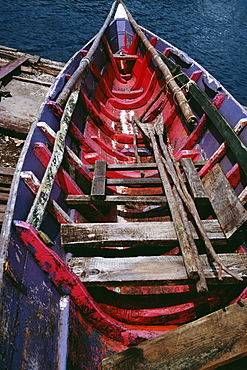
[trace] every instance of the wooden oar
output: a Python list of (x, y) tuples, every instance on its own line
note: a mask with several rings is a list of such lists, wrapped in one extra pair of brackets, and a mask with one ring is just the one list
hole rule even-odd
[(164, 157), (163, 161), (165, 165), (167, 170), (170, 175), (179, 195), (189, 211), (194, 220), (208, 252), (214, 260), (219, 266), (218, 276), (219, 280), (222, 280), (221, 274), (222, 270), (223, 270), (238, 280), (240, 281), (244, 280), (239, 276), (231, 271), (223, 265), (215, 251), (208, 237), (199, 215), (197, 209), (193, 200), (186, 187), (182, 178), (180, 170), (178, 164), (164, 142), (163, 137), (163, 130), (164, 126), (162, 120), (158, 119), (156, 122), (155, 127), (156, 132), (159, 138), (160, 146), (162, 150)]
[[(141, 164), (141, 160), (138, 152), (137, 139), (137, 127), (135, 122), (133, 118), (133, 114), (131, 113), (134, 111), (132, 111), (129, 113), (132, 126), (133, 130), (133, 144), (134, 150), (136, 161), (139, 164)], [(142, 170), (140, 171), (141, 177), (143, 177), (145, 176), (145, 174)]]
[(46, 169), (42, 182), (40, 186), (37, 194), (30, 210), (27, 218), (27, 222), (31, 224), (35, 228), (39, 230), (43, 217), (50, 195), (57, 172), (62, 162), (64, 152), (65, 148), (65, 139), (74, 109), (79, 95), (80, 89), (80, 81), (79, 81), (72, 92), (69, 99), (67, 103), (62, 117), (60, 123), (60, 128), (57, 133), (55, 141), (52, 155), (49, 163)]
[(141, 129), (148, 137), (151, 142), (154, 154), (155, 159), (162, 182), (165, 194), (167, 198), (174, 225), (178, 239), (182, 254), (186, 270), (189, 278), (197, 280), (196, 284), (196, 288), (198, 292), (202, 292), (208, 290), (206, 281), (203, 272), (202, 268), (200, 267), (199, 258), (195, 244), (193, 239), (190, 234), (191, 234), (190, 229), (185, 217), (185, 210), (182, 214), (182, 218), (179, 209), (178, 202), (176, 201), (177, 193), (175, 187), (173, 190), (172, 188), (167, 175), (162, 159), (160, 155), (158, 145), (155, 136), (153, 126), (149, 124), (146, 125), (141, 123), (134, 114), (133, 118), (137, 124)]
[(193, 113), (190, 107), (184, 94), (181, 89), (177, 84), (172, 74), (166, 64), (164, 63), (159, 54), (156, 50), (151, 44), (143, 32), (140, 27), (135, 21), (131, 14), (126, 7), (122, 0), (118, 0), (123, 6), (125, 10), (128, 17), (129, 21), (137, 34), (147, 49), (153, 56), (153, 58), (157, 64), (162, 73), (165, 78), (166, 83), (169, 88), (173, 94), (174, 98), (177, 102), (187, 122), (194, 125), (197, 121), (197, 119)]

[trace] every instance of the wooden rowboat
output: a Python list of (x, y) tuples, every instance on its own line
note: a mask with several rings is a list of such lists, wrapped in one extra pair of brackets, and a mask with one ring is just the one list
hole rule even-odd
[[(122, 1), (115, 1), (103, 26), (96, 37), (74, 55), (53, 83), (27, 138), (15, 172), (1, 235), (2, 349), (2, 369), (144, 369), (200, 369), (213, 368), (246, 355), (246, 297), (247, 258), (245, 245), (247, 165), (247, 113), (239, 103), (206, 71), (182, 51), (143, 28), (138, 26)], [(197, 341), (197, 356), (193, 355), (194, 345), (189, 338)], [(181, 361), (191, 356), (193, 365)], [(221, 332), (223, 326), (227, 332), (227, 339)], [(185, 333), (187, 346), (183, 346)]]

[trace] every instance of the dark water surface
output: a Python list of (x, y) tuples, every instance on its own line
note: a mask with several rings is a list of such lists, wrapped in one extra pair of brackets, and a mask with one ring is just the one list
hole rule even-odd
[[(185, 51), (202, 65), (224, 85), (241, 104), (247, 105), (247, 84), (246, 80), (247, 74), (247, 0), (155, 0), (151, 1), (137, 0), (127, 0), (126, 5), (138, 23)], [(60, 61), (67, 61), (72, 55), (76, 51), (92, 38), (102, 25), (111, 7), (112, 1), (59, 0), (0, 0), (0, 44), (18, 49), (25, 52)]]

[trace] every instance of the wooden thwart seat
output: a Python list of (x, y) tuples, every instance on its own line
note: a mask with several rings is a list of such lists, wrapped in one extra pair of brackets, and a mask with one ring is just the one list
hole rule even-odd
[[(133, 247), (139, 245), (156, 245), (175, 246), (179, 243), (173, 222), (149, 222), (148, 224), (141, 222), (132, 222), (130, 223), (95, 223), (67, 224), (61, 225), (61, 234), (63, 247), (67, 250), (73, 251), (74, 248), (78, 249), (81, 246), (90, 248), (110, 246), (119, 246), (117, 247), (129, 246)], [(212, 242), (216, 244), (224, 244), (226, 241), (225, 236), (217, 220), (203, 220), (203, 224)], [(190, 225), (194, 239), (198, 242), (199, 238), (191, 222)]]
[[(155, 205), (167, 205), (167, 200), (165, 196), (140, 196), (118, 195), (106, 195), (104, 199), (103, 200), (104, 203), (109, 204), (116, 204), (121, 205), (132, 204)], [(85, 204), (97, 203), (102, 201), (102, 199), (96, 198), (92, 199), (92, 195), (71, 195), (67, 196), (66, 201), (69, 206), (73, 206)]]
[[(98, 256), (99, 248), (106, 250), (113, 247), (111, 256), (114, 256), (114, 248), (120, 249), (126, 247), (130, 249), (137, 247), (165, 247), (169, 248), (181, 245), (176, 225), (176, 218), (172, 221), (143, 223), (139, 222), (117, 223), (81, 223), (61, 225), (61, 240), (65, 251), (73, 253), (77, 256), (81, 255), (80, 250), (91, 249), (90, 255)], [(186, 182), (190, 192), (198, 208), (206, 208), (216, 215), (218, 219), (211, 219), (201, 220), (205, 233), (213, 245), (226, 245), (229, 238), (235, 238), (233, 243), (239, 246), (242, 241), (241, 233), (236, 232), (247, 222), (247, 213), (218, 164), (201, 180), (198, 175), (193, 163), (190, 159), (182, 159), (180, 162), (186, 178)], [(124, 283), (139, 284), (143, 281), (147, 284), (167, 284), (172, 281), (183, 283), (193, 275), (188, 274), (186, 260), (181, 256), (171, 256), (147, 257), (144, 250), (141, 257), (113, 258), (92, 257), (88, 258), (79, 257), (71, 260), (71, 267), (78, 275), (82, 277), (82, 281), (91, 284), (117, 284)], [(107, 179), (107, 170), (116, 170), (116, 166), (109, 169), (104, 159), (95, 162), (91, 195), (68, 195), (66, 200), (69, 205), (76, 208), (80, 205), (94, 203), (100, 205), (102, 201), (106, 204), (151, 204), (171, 206), (166, 196), (147, 196), (106, 195), (106, 185), (139, 185), (146, 182), (150, 186), (157, 184), (162, 184), (161, 178), (137, 178)], [(235, 254), (219, 255), (220, 260), (227, 268), (228, 264), (233, 272), (241, 275), (247, 271), (243, 267), (247, 260), (246, 256)], [(207, 257), (198, 255), (198, 260), (202, 267), (202, 274), (212, 282), (218, 280), (216, 264), (209, 264)], [(190, 233), (197, 246), (202, 246), (203, 243), (192, 222), (187, 220), (187, 226), (186, 233)], [(230, 279), (236, 281), (233, 277), (223, 272), (224, 282)], [(133, 170), (141, 169), (136, 165)], [(125, 165), (124, 170), (131, 170)], [(121, 165), (117, 165), (119, 170), (121, 171)], [(179, 202), (176, 196), (173, 200)], [(92, 275), (90, 271), (95, 271)], [(152, 163), (151, 167), (155, 168)]]
[[(82, 282), (88, 285), (103, 285), (107, 286), (135, 284), (150, 285), (154, 285), (165, 284), (169, 285), (174, 283), (183, 284), (188, 283), (188, 278), (182, 256), (153, 256), (151, 257), (141, 256), (139, 257), (113, 258), (94, 257), (90, 258), (89, 257), (83, 258), (74, 257), (69, 260), (69, 266)], [(223, 263), (236, 273), (240, 274), (242, 278), (247, 279), (247, 254), (222, 254), (220, 257)], [(206, 255), (201, 255), (200, 258), (205, 278), (212, 284), (218, 282), (217, 271), (218, 269), (215, 263), (209, 263)], [(222, 283), (236, 282), (236, 280), (223, 271), (222, 276), (224, 278)]]

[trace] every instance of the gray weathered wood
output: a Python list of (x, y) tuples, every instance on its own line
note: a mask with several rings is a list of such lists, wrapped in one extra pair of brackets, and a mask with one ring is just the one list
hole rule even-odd
[(96, 160), (94, 174), (92, 183), (91, 196), (93, 200), (102, 200), (105, 198), (106, 178), (106, 161), (104, 160)]
[[(147, 256), (116, 258), (92, 257), (74, 257), (69, 260), (69, 266), (73, 271), (80, 278), (83, 283), (96, 285), (141, 284), (145, 285), (160, 284), (184, 284), (188, 283), (188, 278), (182, 256), (169, 256)], [(247, 254), (221, 254), (220, 258), (224, 264), (243, 278), (247, 278)], [(217, 274), (217, 265), (215, 262), (210, 264), (206, 255), (201, 255), (200, 260), (205, 277), (211, 284), (218, 283)], [(224, 271), (222, 275), (224, 281), (220, 283), (236, 283), (235, 279)]]
[(19, 76), (13, 76), (13, 79), (21, 81), (26, 82), (42, 85), (49, 87), (51, 86), (51, 82), (43, 81), (44, 80), (39, 80), (34, 78), (30, 78)]
[(113, 54), (113, 57), (118, 60), (137, 60), (139, 58), (138, 55), (122, 54)]
[[(135, 347), (109, 357), (103, 360), (102, 365), (103, 370), (125, 370), (129, 369), (134, 370), (183, 370), (187, 369), (194, 370), (210, 370), (231, 362), (247, 355), (247, 299), (244, 300), (217, 311), (195, 321), (184, 325), (176, 329), (155, 338), (146, 341)], [(232, 369), (235, 368), (233, 364)]]
[(149, 177), (143, 178), (139, 177), (141, 178), (119, 178), (107, 179), (107, 186), (134, 186), (138, 185), (143, 186), (162, 186), (162, 182), (160, 178)]
[(175, 187), (174, 186), (173, 191), (174, 197), (177, 203), (182, 221), (188, 238), (193, 256), (196, 261), (198, 270), (197, 273), (198, 273), (198, 277), (196, 283), (196, 288), (198, 292), (206, 291), (208, 290), (206, 281), (200, 259), (196, 244), (194, 239), (193, 238), (190, 226), (188, 219), (188, 216), (186, 212), (182, 201), (178, 194), (178, 193)]
[(0, 203), (6, 204), (9, 196), (9, 192), (7, 192), (1, 191), (1, 188), (0, 190)]
[[(157, 120), (154, 127), (150, 125), (146, 125), (146, 129), (142, 129), (143, 131), (147, 130), (148, 135), (150, 139), (154, 155), (162, 182), (164, 191), (168, 201), (169, 207), (177, 236), (180, 248), (183, 258), (186, 270), (189, 278), (193, 278), (197, 280), (196, 288), (198, 292), (200, 292), (208, 290), (202, 269), (200, 267), (200, 262), (198, 252), (191, 234), (189, 224), (187, 224), (187, 217), (182, 217), (176, 198), (178, 189), (172, 189), (166, 170), (169, 165), (168, 161), (171, 162), (170, 157), (163, 161), (164, 158), (160, 156), (158, 145), (154, 134), (155, 130), (159, 137), (159, 141), (166, 147), (163, 140), (162, 131), (157, 125), (162, 125), (163, 121), (160, 116)], [(142, 126), (141, 122), (137, 118), (136, 116), (132, 116), (138, 126)], [(181, 203), (181, 207), (183, 208), (183, 204)]]
[(3, 222), (5, 214), (6, 208), (7, 206), (4, 204), (0, 204), (0, 229)]
[[(155, 163), (139, 163), (141, 164), (135, 163), (123, 163), (119, 164), (107, 164), (107, 171), (122, 171), (141, 170), (152, 170), (157, 169), (157, 164)], [(197, 161), (193, 162), (195, 166), (204, 166), (206, 162), (207, 161)], [(92, 171), (94, 170), (94, 165), (86, 165), (87, 168)]]
[[(108, 204), (111, 203), (122, 205), (129, 204), (141, 204), (146, 205), (150, 204), (161, 205), (165, 205), (167, 204), (167, 200), (165, 196), (140, 196), (118, 195), (106, 195), (106, 196), (103, 202)], [(89, 195), (68, 195), (66, 199), (67, 204), (71, 206), (76, 205), (85, 204), (89, 204), (93, 202), (91, 196)]]
[(47, 167), (43, 178), (37, 194), (30, 210), (26, 221), (38, 230), (40, 228), (47, 203), (48, 203), (51, 191), (54, 183), (55, 177), (60, 166), (61, 165), (65, 148), (65, 140), (67, 133), (69, 125), (80, 91), (80, 83), (78, 82), (75, 86), (75, 88), (72, 92), (66, 104), (62, 117), (60, 121), (60, 128), (57, 133), (55, 142), (51, 158)]
[(11, 168), (0, 167), (0, 184), (5, 186), (6, 187), (10, 187), (13, 178), (14, 170), (15, 169)]
[(212, 206), (222, 228), (228, 240), (233, 235), (247, 220), (247, 213), (236, 194), (230, 185), (221, 168), (219, 164), (216, 164), (205, 176), (202, 180), (204, 186), (210, 200)]
[(12, 73), (25, 62), (27, 61), (28, 57), (22, 57), (8, 63), (4, 66), (0, 68), (0, 79), (2, 79), (6, 77), (7, 76)]
[(191, 158), (181, 158), (180, 162), (185, 173), (189, 188), (192, 196), (195, 202), (198, 207), (209, 207), (210, 203), (207, 195), (204, 188), (201, 180), (197, 173), (196, 169)]
[[(81, 246), (93, 248), (99, 246), (121, 246), (152, 245), (161, 245), (174, 246), (178, 244), (178, 240), (173, 222), (151, 222), (147, 224), (142, 222), (135, 222), (133, 223), (78, 223), (67, 225), (61, 225), (61, 234), (63, 246), (69, 248), (77, 247)], [(224, 244), (226, 240), (225, 237), (217, 220), (202, 220), (203, 224), (207, 232), (210, 239), (217, 244)], [(197, 233), (191, 223), (190, 224), (193, 238), (197, 241), (199, 240)]]

